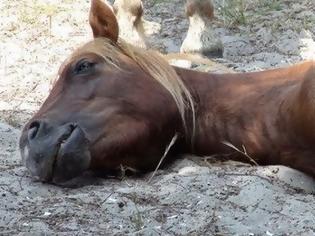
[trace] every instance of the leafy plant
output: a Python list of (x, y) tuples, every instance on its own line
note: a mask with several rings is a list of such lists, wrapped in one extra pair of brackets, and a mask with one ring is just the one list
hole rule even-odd
[(219, 4), (218, 10), (223, 17), (224, 23), (226, 26), (231, 27), (238, 25), (245, 25), (247, 22), (246, 12), (247, 6), (245, 0), (223, 0), (221, 4)]

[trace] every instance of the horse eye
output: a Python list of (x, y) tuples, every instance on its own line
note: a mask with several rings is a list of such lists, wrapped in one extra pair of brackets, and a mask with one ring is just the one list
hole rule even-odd
[(92, 69), (95, 64), (96, 63), (94, 63), (87, 61), (81, 61), (79, 62), (78, 62), (74, 70), (75, 74), (81, 74), (86, 73), (90, 71), (90, 69)]

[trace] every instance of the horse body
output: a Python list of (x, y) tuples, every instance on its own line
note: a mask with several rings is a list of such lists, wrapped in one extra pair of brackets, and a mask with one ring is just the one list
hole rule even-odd
[(179, 74), (192, 93), (196, 102), (196, 124), (195, 155), (229, 154), (233, 158), (244, 161), (250, 161), (244, 154), (233, 149), (227, 143), (231, 144), (254, 159), (261, 164), (283, 164), (304, 171), (311, 175), (315, 174), (312, 140), (314, 140), (314, 129), (312, 112), (314, 105), (310, 98), (306, 98), (306, 94), (312, 93), (312, 86), (305, 86), (315, 79), (314, 62), (306, 62), (287, 68), (260, 72), (232, 74), (209, 74), (193, 71), (178, 69)]
[(313, 143), (315, 131), (314, 124), (314, 84), (315, 74), (312, 61), (284, 69), (280, 69), (262, 72), (235, 74), (208, 74), (170, 66), (158, 53), (134, 47), (118, 40), (118, 23), (110, 7), (99, 0), (93, 0), (90, 15), (90, 23), (95, 39), (77, 50), (60, 69), (59, 77), (45, 102), (24, 128), (20, 140), (20, 148), (23, 161), (31, 173), (42, 181), (61, 182), (72, 178), (89, 169), (96, 170), (118, 170), (121, 165), (140, 170), (154, 169), (175, 134), (179, 134), (179, 138), (173, 148), (173, 155), (187, 152), (201, 155), (222, 154), (234, 154), (243, 160), (244, 155), (221, 142), (228, 142), (245, 152), (259, 163), (266, 164), (283, 164), (303, 171), (314, 176), (315, 171)]

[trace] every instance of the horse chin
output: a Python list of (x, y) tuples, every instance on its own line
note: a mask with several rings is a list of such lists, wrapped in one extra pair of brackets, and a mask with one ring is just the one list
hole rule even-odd
[(89, 148), (89, 142), (81, 128), (77, 126), (61, 139), (57, 139), (53, 136), (49, 138), (45, 137), (46, 140), (37, 140), (37, 142), (28, 141), (25, 145), (21, 144), (21, 154), (27, 168), (31, 173), (34, 178), (42, 182), (59, 184), (57, 183), (62, 183), (80, 175), (89, 168), (91, 159)]

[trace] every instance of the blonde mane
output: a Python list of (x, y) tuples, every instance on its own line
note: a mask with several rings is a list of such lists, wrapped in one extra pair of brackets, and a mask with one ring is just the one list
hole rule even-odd
[[(181, 117), (186, 134), (188, 134), (187, 121), (186, 122), (187, 117), (192, 117), (192, 138), (191, 142), (193, 142), (195, 134), (195, 111), (193, 99), (191, 94), (172, 66), (170, 66), (166, 60), (158, 52), (151, 50), (146, 50), (131, 45), (120, 39), (116, 46), (109, 40), (105, 38), (97, 38), (87, 43), (73, 53), (73, 57), (83, 52), (91, 52), (103, 57), (106, 62), (114, 67), (119, 68), (119, 53), (122, 53), (134, 60), (143, 70), (149, 74), (169, 92), (173, 98), (176, 104)], [(190, 114), (186, 114), (189, 110)]]

